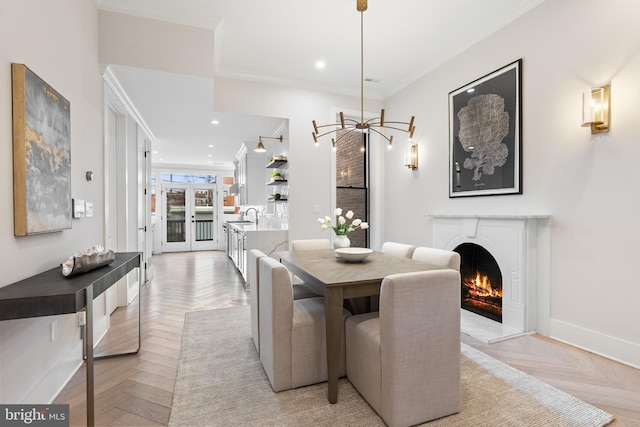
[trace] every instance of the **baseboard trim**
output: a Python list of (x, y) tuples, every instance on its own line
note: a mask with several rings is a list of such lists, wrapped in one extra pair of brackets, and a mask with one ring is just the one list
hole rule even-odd
[(632, 367), (640, 370), (640, 345), (632, 342), (591, 330), (566, 322), (555, 319), (550, 319), (550, 332), (549, 337), (553, 339), (601, 356)]

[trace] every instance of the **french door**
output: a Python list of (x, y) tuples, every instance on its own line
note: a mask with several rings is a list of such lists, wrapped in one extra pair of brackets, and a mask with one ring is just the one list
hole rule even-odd
[(216, 186), (203, 184), (182, 184), (172, 183), (163, 185), (163, 203), (165, 210), (163, 217), (163, 251), (169, 252), (207, 250), (213, 250), (217, 248), (216, 221)]

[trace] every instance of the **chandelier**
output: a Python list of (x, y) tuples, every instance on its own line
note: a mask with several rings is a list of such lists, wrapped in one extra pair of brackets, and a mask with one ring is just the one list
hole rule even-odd
[[(412, 138), (415, 130), (414, 121), (415, 117), (413, 115), (409, 122), (385, 121), (385, 110), (382, 109), (379, 117), (374, 118), (364, 121), (364, 86), (363, 21), (364, 13), (367, 9), (367, 0), (356, 0), (357, 5), (357, 9), (360, 13), (360, 41), (361, 97), (360, 121), (345, 117), (343, 112), (339, 112), (340, 122), (336, 123), (317, 126), (315, 119), (312, 121), (314, 130), (312, 134), (315, 144), (319, 144), (317, 139), (329, 134), (336, 133), (336, 139), (332, 138), (332, 145), (334, 149), (339, 141), (355, 131), (364, 132), (368, 132), (372, 131), (384, 138), (388, 143), (388, 147), (391, 148), (393, 141), (393, 135), (387, 136), (380, 130), (384, 129), (395, 130), (409, 133), (409, 139)], [(322, 133), (319, 129), (329, 127), (332, 129)], [(345, 132), (337, 133), (341, 130), (345, 130)]]

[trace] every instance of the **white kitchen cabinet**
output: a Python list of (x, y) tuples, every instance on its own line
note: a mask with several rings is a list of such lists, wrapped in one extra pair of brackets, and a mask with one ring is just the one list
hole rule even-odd
[(233, 239), (230, 256), (238, 270), (246, 281), (246, 267), (247, 251), (251, 249), (258, 249), (266, 254), (275, 258), (275, 253), (279, 251), (286, 251), (288, 248), (288, 229), (266, 228), (257, 227), (255, 223), (228, 223), (227, 226), (231, 228), (230, 238)]

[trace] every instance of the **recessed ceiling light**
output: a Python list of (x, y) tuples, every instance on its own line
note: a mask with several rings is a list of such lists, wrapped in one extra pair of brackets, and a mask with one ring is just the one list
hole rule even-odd
[(325, 68), (325, 64), (326, 65), (324, 61), (319, 60), (319, 61), (316, 62), (316, 68), (321, 69)]
[(209, 144), (208, 147), (210, 148), (214, 148), (214, 145), (213, 144)]
[(158, 154), (159, 153), (156, 149), (155, 151), (154, 149), (153, 154)]
[(215, 119), (213, 119), (212, 121), (211, 119), (211, 124), (216, 125), (220, 124), (219, 123), (219, 121)]
[(208, 154), (208, 157), (212, 157), (212, 154)]

